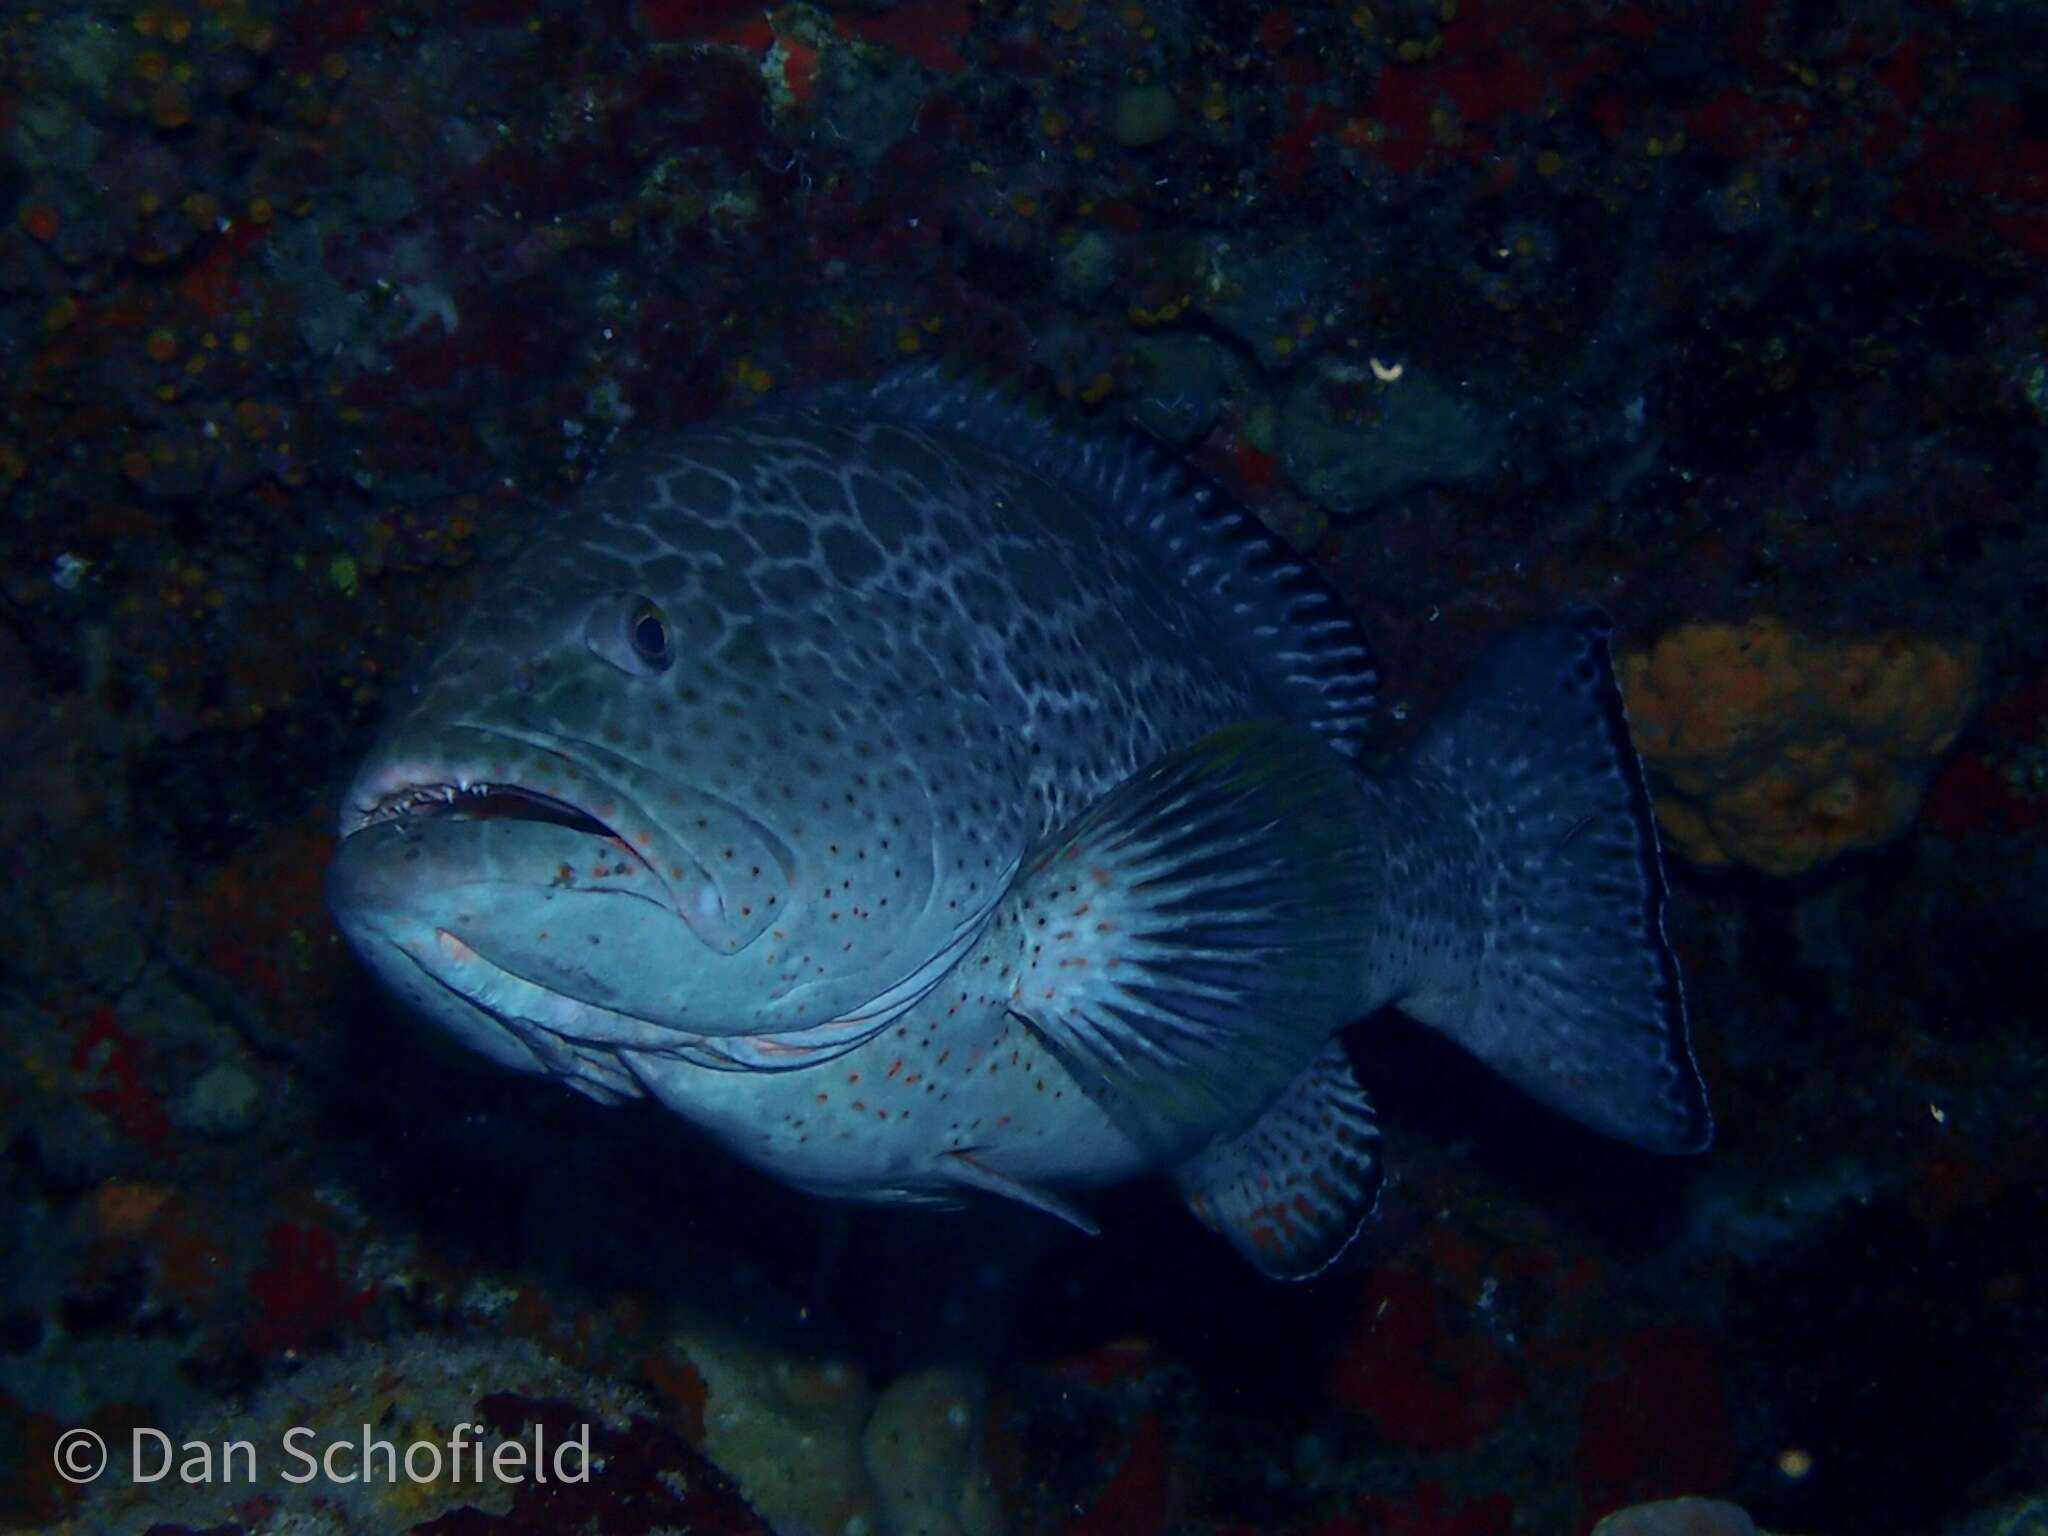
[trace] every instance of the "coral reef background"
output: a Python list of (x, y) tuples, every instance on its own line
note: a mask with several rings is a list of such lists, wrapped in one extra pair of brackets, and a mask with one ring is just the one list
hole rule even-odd
[[(1322, 7), (1135, 0), (455, 0), (87, 0), (0, 8), (0, 826), (13, 867), (0, 947), (0, 1524), (74, 1531), (781, 1531), (1473, 1535), (1588, 1529), (1621, 1506), (1686, 1494), (1731, 1500), (1777, 1532), (2036, 1531), (2048, 1485), (2048, 1068), (2039, 980), (2048, 916), (2048, 109), (2048, 11), (2020, 0), (1367, 0)], [(1370, 1021), (1360, 1066), (1386, 1114), (1394, 1176), (1379, 1229), (1343, 1269), (1298, 1291), (1260, 1283), (1151, 1186), (1106, 1195), (1093, 1244), (1020, 1213), (840, 1214), (768, 1185), (654, 1113), (607, 1112), (446, 1059), (352, 968), (318, 898), (340, 780), (488, 564), (624, 438), (932, 355), (953, 357), (1186, 452), (1332, 576), (1381, 646), (1391, 747), (1502, 627), (1586, 599), (1616, 614), (1633, 717), (1675, 861), (1673, 916), (1722, 1137), (1709, 1158), (1673, 1166), (1577, 1134), (1397, 1018)], [(66, 1482), (51, 1461), (61, 1431), (267, 1437), (286, 1420), (432, 1439), (473, 1421), (496, 1445), (589, 1423), (606, 1473), (579, 1491), (452, 1478), (378, 1489)], [(1739, 1517), (1692, 1504), (1628, 1517), (1632, 1531)]]

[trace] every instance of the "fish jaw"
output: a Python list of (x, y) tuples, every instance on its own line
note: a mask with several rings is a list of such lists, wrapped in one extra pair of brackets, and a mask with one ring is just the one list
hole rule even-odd
[[(598, 877), (642, 876), (641, 893), (664, 903), (699, 942), (714, 954), (735, 954), (762, 936), (775, 904), (755, 893), (739, 893), (669, 821), (647, 809), (659, 789), (642, 769), (595, 743), (566, 733), (429, 717), (407, 721), (393, 741), (366, 765), (344, 801), (341, 836), (392, 818), (449, 813), (460, 819), (496, 818), (561, 824), (610, 844), (615, 860), (593, 845), (587, 857), (571, 857), (571, 874), (596, 858)], [(787, 884), (788, 851), (756, 826), (730, 824), (730, 817), (699, 814), (700, 840), (722, 843), (728, 866), (742, 852), (757, 876), (766, 870), (772, 883)], [(679, 801), (678, 787), (669, 785), (668, 800)]]
[[(401, 835), (393, 828), (359, 834), (345, 842), (328, 868), (327, 887), (330, 906), (353, 949), (397, 998), (484, 1058), (511, 1070), (548, 1075), (604, 1103), (638, 1095), (639, 1088), (613, 1052), (591, 1043), (590, 1020), (575, 1017), (599, 1012), (513, 978), (410, 902), (381, 900), (391, 892), (391, 876), (379, 844)], [(577, 1039), (560, 1031), (574, 1029)]]
[[(534, 1030), (569, 1046), (606, 1051), (624, 1043), (661, 1053), (696, 1049), (706, 1037), (746, 1028), (744, 1009), (720, 993), (715, 972), (674, 964), (678, 954), (702, 953), (647, 863), (603, 824), (560, 801), (506, 792), (413, 787), (368, 803), (356, 795), (326, 881), (330, 908), (352, 945), (394, 990), (460, 1039), (505, 1064), (534, 1071)], [(539, 1070), (556, 1070), (543, 1050)]]

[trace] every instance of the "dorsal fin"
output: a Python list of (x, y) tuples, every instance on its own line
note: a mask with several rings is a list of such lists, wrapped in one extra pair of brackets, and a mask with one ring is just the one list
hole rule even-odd
[(1234, 635), (1242, 652), (1296, 717), (1347, 756), (1359, 754), (1376, 695), (1377, 673), (1365, 636), (1330, 586), (1252, 513), (1214, 482), (1133, 432), (1064, 424), (1035, 406), (934, 364), (895, 372), (872, 384), (838, 386), (791, 402), (802, 407), (951, 432), (1024, 463), (1119, 522), (1212, 609), (1220, 631)]

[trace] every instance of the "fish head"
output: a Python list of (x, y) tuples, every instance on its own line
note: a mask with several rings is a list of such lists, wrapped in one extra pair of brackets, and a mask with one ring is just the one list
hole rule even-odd
[(531, 1069), (536, 1030), (558, 1041), (668, 1048), (787, 1024), (774, 955), (802, 938), (817, 916), (795, 897), (802, 861), (761, 805), (748, 753), (758, 748), (749, 647), (728, 612), (696, 613), (673, 557), (650, 545), (640, 555), (603, 552), (563, 531), (541, 537), (470, 612), (408, 706), (391, 723), (346, 792), (328, 890), (331, 909), (354, 946), (393, 991), (489, 1058)]
[(763, 514), (749, 525), (735, 490), (693, 492), (711, 473), (686, 456), (658, 474), (627, 467), (614, 484), (546, 527), (477, 602), (346, 791), (328, 889), (333, 914), (357, 951), (400, 997), (493, 1059), (587, 1080), (588, 1064), (544, 1059), (564, 1043), (617, 1061), (622, 1048), (679, 1054), (716, 1066), (789, 1066), (818, 1050), (849, 1049), (913, 1003), (966, 947), (1003, 884), (987, 817), (968, 814), (957, 770), (918, 761), (910, 737), (925, 736), (942, 756), (958, 732), (906, 728), (893, 669), (861, 663), (877, 604), (835, 613)]

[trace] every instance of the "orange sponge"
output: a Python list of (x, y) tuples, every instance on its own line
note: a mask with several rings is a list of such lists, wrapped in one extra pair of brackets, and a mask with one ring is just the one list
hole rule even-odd
[(1873, 846), (1898, 834), (1912, 820), (1933, 763), (1954, 739), (1975, 704), (1980, 658), (1976, 647), (1895, 636), (1853, 641), (1811, 640), (1770, 617), (1739, 625), (1686, 625), (1665, 635), (1650, 650), (1621, 658), (1621, 679), (1635, 744), (1658, 780), (1657, 816), (1672, 844), (1701, 864), (1745, 863), (1776, 875), (1797, 873), (1849, 849)]

